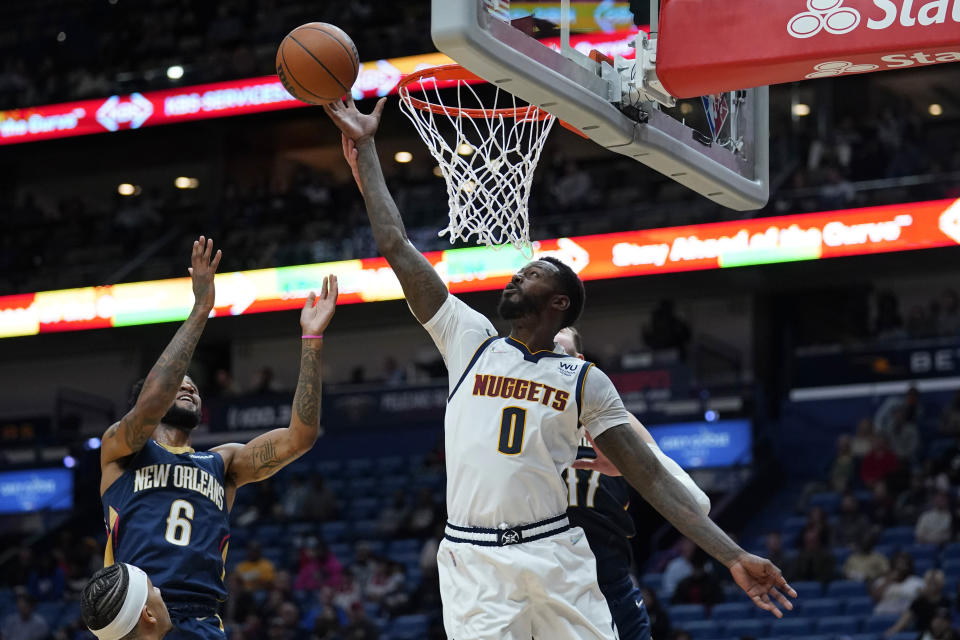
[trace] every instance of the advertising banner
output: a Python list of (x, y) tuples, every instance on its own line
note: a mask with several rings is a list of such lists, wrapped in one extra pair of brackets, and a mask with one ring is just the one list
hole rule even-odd
[[(535, 256), (554, 256), (571, 266), (583, 280), (606, 279), (935, 248), (960, 245), (960, 199), (911, 203), (835, 211), (544, 240), (533, 243)], [(187, 317), (193, 300), (189, 277), (165, 280), (0, 296), (0, 337), (179, 321)], [(230, 316), (300, 308), (310, 291), (319, 290), (324, 275), (338, 275), (341, 305), (403, 298), (400, 283), (383, 257), (217, 274), (214, 317)], [(495, 290), (505, 286), (514, 272), (529, 261), (515, 248), (470, 247), (424, 254), (452, 293)]]
[(55, 510), (65, 510), (73, 507), (73, 487), (74, 479), (72, 470), (63, 468), (0, 472), (0, 514), (14, 514), (48, 509)]
[(750, 420), (720, 420), (715, 422), (696, 422), (649, 426), (648, 429), (663, 452), (685, 469), (714, 468), (744, 465), (752, 463), (752, 432)]
[(801, 350), (794, 356), (792, 383), (792, 388), (803, 388), (860, 383), (868, 383), (960, 376), (960, 338), (945, 339), (905, 340), (893, 344), (852, 346)]
[[(0, 111), (0, 145), (134, 129), (198, 120), (310, 106), (293, 98), (283, 87), (276, 75), (139, 93), (50, 105)], [(383, 96), (395, 93), (397, 85), (404, 76), (416, 70), (452, 63), (450, 58), (439, 52), (419, 55), (363, 62), (351, 93), (355, 99)], [(622, 31), (576, 35), (571, 38), (571, 45), (585, 53), (595, 48), (608, 55), (618, 54), (631, 58), (633, 50), (628, 46), (636, 32), (636, 27)], [(558, 50), (559, 38), (548, 38), (541, 42)]]

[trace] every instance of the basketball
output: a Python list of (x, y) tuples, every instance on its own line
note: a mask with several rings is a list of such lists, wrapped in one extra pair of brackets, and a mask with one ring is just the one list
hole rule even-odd
[(279, 47), (276, 58), (277, 73), (283, 85), (290, 94), (301, 101), (317, 105), (328, 104), (349, 93), (359, 71), (359, 56), (353, 40), (341, 29), (328, 23), (313, 22), (299, 26), (284, 37)]

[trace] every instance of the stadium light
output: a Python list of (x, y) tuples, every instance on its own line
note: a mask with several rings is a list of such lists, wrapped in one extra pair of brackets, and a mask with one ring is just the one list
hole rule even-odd
[(166, 73), (167, 77), (172, 80), (177, 80), (183, 77), (184, 73), (184, 68), (180, 65), (173, 65), (168, 67)]
[(62, 31), (57, 34), (56, 38), (57, 42), (61, 43), (65, 42), (66, 38), (66, 32)]
[(399, 151), (394, 155), (394, 160), (398, 163), (408, 163), (412, 161), (413, 157), (412, 153), (408, 151)]
[(708, 422), (716, 422), (719, 416), (716, 411), (712, 410), (707, 410), (704, 415), (704, 419)]
[(808, 116), (811, 112), (810, 106), (804, 103), (795, 103), (792, 108), (792, 112), (794, 116), (803, 117)]
[(67, 469), (76, 467), (76, 460), (72, 455), (68, 455), (63, 457), (63, 464)]
[(198, 187), (199, 181), (195, 178), (188, 177), (184, 176), (180, 176), (175, 179), (174, 184), (176, 188), (181, 189), (194, 189)]
[(457, 153), (462, 156), (468, 156), (474, 153), (474, 148), (468, 143), (460, 143), (457, 149)]
[(931, 103), (928, 108), (928, 112), (933, 116), (938, 116), (942, 115), (943, 111), (942, 106), (936, 103)]
[(683, 115), (689, 115), (693, 111), (693, 107), (689, 102), (684, 102), (680, 104), (680, 110)]
[(117, 187), (117, 191), (120, 195), (127, 196), (131, 196), (136, 193), (137, 187), (132, 184), (128, 183), (122, 183)]
[(101, 439), (96, 437), (91, 437), (85, 442), (86, 449), (91, 450), (99, 449), (101, 446)]
[(443, 176), (443, 172), (440, 166), (438, 165), (434, 167), (432, 171), (434, 176), (442, 178)]

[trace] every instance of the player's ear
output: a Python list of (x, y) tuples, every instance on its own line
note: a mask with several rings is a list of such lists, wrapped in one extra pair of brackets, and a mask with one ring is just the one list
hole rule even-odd
[(553, 296), (551, 304), (553, 308), (561, 312), (565, 312), (570, 306), (570, 300), (569, 296), (562, 294), (557, 294)]

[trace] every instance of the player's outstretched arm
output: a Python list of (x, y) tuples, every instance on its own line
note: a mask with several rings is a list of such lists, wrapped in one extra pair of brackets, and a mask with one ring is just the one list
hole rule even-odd
[(214, 277), (222, 256), (220, 249), (213, 253), (213, 240), (201, 236), (193, 243), (190, 272), (194, 296), (194, 305), (187, 319), (177, 332), (148, 374), (133, 408), (116, 423), (107, 429), (102, 439), (101, 458), (101, 467), (138, 451), (142, 448), (172, 404), (183, 381), (194, 350), (214, 304), (215, 296)]
[(794, 607), (786, 596), (796, 597), (796, 593), (786, 582), (779, 569), (769, 561), (748, 553), (741, 548), (700, 510), (696, 501), (680, 482), (659, 463), (652, 451), (629, 424), (623, 424), (606, 430), (595, 439), (595, 443), (616, 466), (641, 496), (682, 533), (729, 569), (734, 579), (759, 608), (769, 611), (779, 618), (783, 615), (776, 603), (789, 610)]
[(348, 98), (346, 103), (338, 101), (324, 107), (325, 111), (341, 131), (343, 140), (343, 152), (361, 191), (378, 249), (388, 262), (400, 281), (406, 299), (417, 320), (423, 324), (434, 316), (448, 296), (447, 287), (429, 262), (409, 240), (400, 213), (386, 185), (374, 139), (387, 98), (380, 99), (371, 115), (358, 112), (352, 98)]
[(254, 439), (244, 445), (228, 444), (212, 449), (223, 456), (228, 480), (235, 488), (266, 479), (310, 450), (318, 439), (321, 397), (323, 333), (334, 315), (338, 291), (337, 277), (332, 275), (325, 278), (319, 296), (311, 292), (301, 313), (300, 321), (302, 332), (299, 378), (294, 398), (289, 427), (273, 430)]
[[(697, 502), (701, 510), (705, 515), (709, 514), (711, 507), (710, 499), (687, 472), (678, 464), (661, 451), (655, 440), (649, 432), (633, 414), (628, 412), (629, 423), (654, 454), (657, 459), (685, 488)], [(606, 475), (615, 476), (622, 475), (620, 471), (602, 452), (599, 448), (593, 447), (597, 457), (593, 459), (585, 458), (575, 461), (572, 466), (577, 469), (594, 470)], [(593, 443), (589, 432), (586, 437)]]

